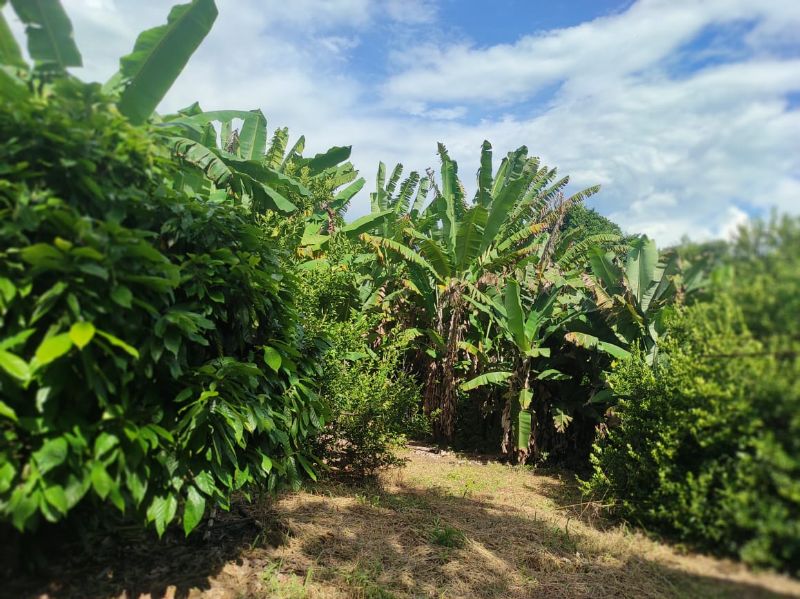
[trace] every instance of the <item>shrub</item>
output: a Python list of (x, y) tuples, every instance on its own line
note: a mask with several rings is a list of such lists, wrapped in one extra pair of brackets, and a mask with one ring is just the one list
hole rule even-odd
[(379, 333), (380, 316), (376, 314), (362, 314), (354, 309), (358, 302), (358, 292), (353, 275), (345, 266), (351, 248), (349, 243), (343, 241), (341, 246), (335, 246), (328, 257), (332, 267), (319, 267), (304, 272), (301, 278), (300, 302), (309, 331), (327, 340), (329, 345), (323, 360), (320, 393), (329, 410), (330, 420), (323, 433), (315, 441), (315, 453), (339, 474), (362, 477), (372, 474), (381, 468), (397, 464), (396, 450), (403, 445), (408, 435), (417, 436), (426, 434), (427, 424), (420, 411), (419, 384), (403, 367), (403, 357), (410, 341), (409, 334), (397, 331)]
[(149, 129), (129, 125), (94, 87), (64, 80), (38, 98), (0, 106), (0, 219), (0, 507), (0, 516), (22, 530), (35, 528), (40, 518), (57, 521), (77, 507), (109, 503), (154, 524), (160, 535), (180, 511), (187, 533), (199, 522), (207, 503), (227, 507), (234, 491), (298, 481), (298, 470), (312, 471), (306, 441), (322, 424), (324, 408), (309, 382), (315, 371), (316, 345), (305, 346), (293, 303), (293, 282), (249, 214), (226, 203), (215, 203), (173, 182), (182, 180), (179, 166)]
[(623, 399), (616, 410), (620, 422), (595, 448), (593, 456), (594, 475), (586, 484), (587, 491), (611, 500), (619, 514), (721, 552), (738, 555), (750, 564), (779, 568), (800, 575), (800, 361), (796, 356), (786, 359), (764, 351), (764, 346), (749, 333), (741, 312), (731, 300), (721, 295), (712, 303), (698, 304), (673, 316), (656, 365), (651, 369), (640, 354), (618, 365), (609, 379), (613, 388)]

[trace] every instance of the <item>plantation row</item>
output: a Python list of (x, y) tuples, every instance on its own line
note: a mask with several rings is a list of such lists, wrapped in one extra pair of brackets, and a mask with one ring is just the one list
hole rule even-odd
[(82, 528), (105, 525), (113, 512), (162, 532), (175, 521), (189, 534), (213, 508), (229, 509), (233, 495), (248, 498), (327, 473), (362, 476), (395, 462), (393, 450), (409, 435), (463, 448), (501, 453), (514, 463), (563, 463), (585, 472), (584, 489), (618, 515), (760, 565), (800, 573), (800, 222), (786, 217), (748, 227), (734, 243), (686, 244), (662, 252), (645, 236), (624, 236), (618, 227), (582, 204), (598, 187), (566, 195), (568, 181), (522, 147), (495, 161), (490, 143), (482, 145), (474, 197), (467, 197), (455, 162), (440, 143), (440, 173), (379, 169), (368, 215), (347, 224), (342, 215), (364, 185), (343, 146), (306, 158), (302, 136), (290, 147), (287, 129), (269, 130), (261, 111), (203, 111), (197, 103), (170, 116), (153, 112), (216, 19), (214, 0), (200, 0), (174, 7), (166, 24), (143, 33), (105, 86), (80, 82), (66, 72), (81, 62), (68, 17), (58, 1), (10, 2), (27, 27), (29, 66), (0, 15), (0, 215), (0, 518), (30, 536), (63, 519)]

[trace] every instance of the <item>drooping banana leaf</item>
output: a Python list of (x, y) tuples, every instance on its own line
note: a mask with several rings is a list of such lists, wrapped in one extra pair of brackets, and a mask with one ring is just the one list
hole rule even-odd
[(324, 152), (317, 154), (314, 157), (300, 160), (299, 167), (308, 167), (310, 176), (313, 177), (332, 167), (333, 167), (345, 161), (350, 157), (351, 151), (351, 146), (335, 146)]
[(214, 0), (194, 0), (188, 4), (176, 5), (171, 10), (166, 24), (142, 32), (137, 39), (132, 53), (120, 58), (120, 72), (112, 78), (109, 87), (121, 87), (121, 92), (118, 104), (119, 110), (135, 123), (142, 123), (151, 115), (181, 72), (194, 52), (209, 32), (218, 14)]
[(529, 410), (533, 396), (532, 392), (528, 389), (521, 389), (518, 398), (518, 405), (519, 411), (517, 415), (516, 438), (516, 448), (519, 450), (527, 450), (530, 442), (532, 414)]
[(587, 252), (591, 268), (595, 276), (602, 281), (606, 289), (613, 292), (620, 284), (623, 276), (622, 272), (612, 261), (608, 254), (601, 248), (597, 246), (592, 246)]
[[(68, 67), (82, 67), (82, 58), (73, 37), (73, 30), (71, 22), (59, 0), (11, 0), (11, 4), (20, 19), (26, 27), (29, 54), (34, 61), (37, 69), (52, 71), (63, 71)], [(11, 48), (9, 52), (13, 55), (15, 49)]]
[(362, 189), (366, 182), (364, 178), (360, 178), (338, 192), (331, 203), (331, 208), (338, 209), (344, 208), (351, 199)]
[(465, 382), (460, 385), (461, 390), (468, 391), (490, 384), (499, 384), (503, 383), (513, 376), (513, 372), (505, 371), (497, 371), (483, 374), (476, 377)]
[(349, 237), (356, 237), (361, 234), (370, 231), (377, 227), (381, 226), (388, 216), (394, 213), (390, 210), (380, 212), (372, 213), (359, 218), (340, 229), (340, 231)]
[(224, 188), (229, 184), (233, 175), (232, 171), (216, 153), (203, 144), (198, 141), (179, 137), (173, 137), (169, 139), (173, 145), (176, 155), (181, 158), (203, 170), (206, 174), (214, 183), (217, 187)]
[(436, 278), (439, 278), (438, 273), (428, 261), (419, 254), (401, 243), (392, 240), (363, 233), (360, 237), (363, 241), (377, 248), (384, 248), (396, 253), (401, 256), (404, 260), (422, 267)]
[(627, 358), (631, 355), (628, 351), (614, 344), (602, 341), (597, 337), (586, 333), (578, 332), (570, 332), (565, 335), (565, 340), (578, 346), (590, 349), (596, 349), (617, 358), (622, 359)]

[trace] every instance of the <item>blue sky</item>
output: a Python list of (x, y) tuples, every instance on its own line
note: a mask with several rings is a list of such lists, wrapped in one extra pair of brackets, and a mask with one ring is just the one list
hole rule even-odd
[[(685, 236), (704, 239), (729, 235), (742, 220), (778, 210), (800, 214), (800, 0), (574, 0), (558, 2), (531, 0), (218, 0), (220, 15), (214, 29), (161, 106), (167, 111), (199, 100), (204, 108), (262, 108), (272, 127), (287, 125), (295, 136), (305, 133), (310, 153), (334, 145), (353, 144), (353, 163), (369, 181), (365, 191), (351, 206), (352, 217), (365, 213), (377, 162), (402, 162), (408, 170), (436, 166), (436, 141), (443, 141), (457, 160), (467, 189), (472, 186), (482, 139), (491, 140), (497, 157), (523, 144), (546, 163), (571, 176), (573, 190), (600, 182), (602, 190), (589, 204), (631, 232), (645, 232), (665, 245)], [(104, 80), (116, 69), (118, 56), (129, 51), (139, 31), (164, 21), (170, 4), (161, 0), (63, 0), (73, 20), (86, 67), (75, 72), (86, 79)]]

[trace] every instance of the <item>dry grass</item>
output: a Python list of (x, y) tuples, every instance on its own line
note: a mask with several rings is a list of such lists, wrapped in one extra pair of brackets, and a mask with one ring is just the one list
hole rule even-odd
[[(261, 508), (256, 516), (267, 527), (224, 564), (205, 572), (202, 584), (192, 586), (186, 581), (174, 587), (166, 577), (149, 596), (227, 599), (276, 597), (282, 599), (384, 599), (392, 597), (448, 598), (615, 597), (800, 597), (800, 582), (769, 573), (754, 573), (736, 563), (683, 552), (618, 526), (611, 526), (578, 501), (573, 485), (558, 476), (489, 462), (483, 463), (451, 454), (437, 454), (425, 448), (409, 448), (407, 466), (388, 472), (372, 485), (354, 487), (327, 483), (305, 491), (285, 495), (277, 502)], [(117, 596), (137, 597), (128, 590)]]

